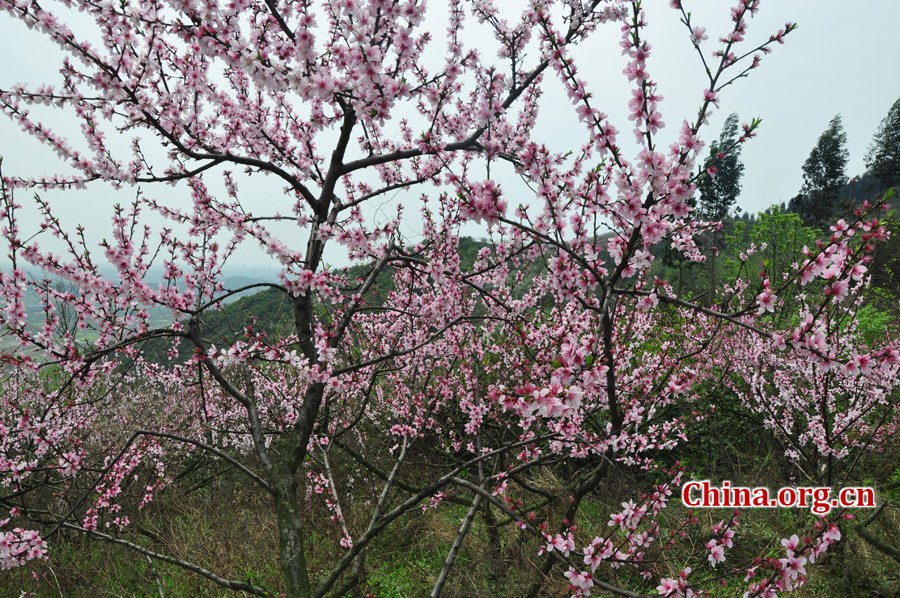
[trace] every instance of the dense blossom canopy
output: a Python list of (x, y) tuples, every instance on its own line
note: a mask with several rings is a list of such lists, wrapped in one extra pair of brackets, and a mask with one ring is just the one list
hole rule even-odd
[[(679, 1), (645, 8), (640, 1), (527, 1), (515, 13), (489, 0), (449, 3), (444, 29), (425, 1), (70, 2), (4, 1), (6, 15), (39, 30), (67, 53), (58, 86), (0, 86), (2, 112), (55, 151), (68, 170), (33, 180), (5, 172), (0, 217), (12, 267), (0, 275), (4, 334), (17, 348), (4, 351), (4, 396), (0, 412), (0, 504), (10, 510), (0, 538), (1, 565), (10, 568), (47, 555), (46, 539), (64, 527), (186, 568), (224, 587), (266, 597), (279, 593), (158, 552), (129, 535), (128, 496), (145, 505), (172, 480), (173, 468), (193, 452), (206, 452), (238, 469), (270, 496), (277, 519), (284, 592), (290, 597), (338, 594), (360, 582), (370, 541), (405, 513), (453, 499), (471, 508), (434, 584), (438, 596), (478, 509), (498, 512), (541, 540), (546, 572), (559, 562), (575, 596), (597, 589), (639, 596), (610, 582), (609, 571), (628, 566), (661, 595), (689, 597), (715, 577), (749, 585), (747, 596), (768, 596), (801, 586), (809, 563), (840, 538), (837, 513), (784, 544), (784, 557), (725, 566), (741, 521), (736, 514), (706, 532), (708, 542), (697, 562), (663, 566), (664, 554), (685, 532), (660, 525), (660, 514), (684, 477), (676, 458), (692, 423), (711, 415), (690, 407), (708, 385), (723, 384), (784, 438), (790, 459), (815, 482), (831, 481), (842, 459), (897, 426), (891, 401), (900, 355), (894, 345), (861, 343), (853, 322), (870, 252), (885, 235), (876, 206), (864, 205), (780, 277), (745, 270), (709, 301), (694, 301), (649, 272), (663, 247), (703, 262), (702, 236), (720, 224), (695, 219), (688, 201), (697, 189), (703, 126), (729, 85), (744, 76), (794, 28), (792, 24), (752, 45), (747, 28), (760, 0), (739, 0), (731, 9), (731, 32), (713, 41)], [(661, 115), (662, 95), (650, 74), (649, 10), (677, 10), (708, 84), (697, 92), (698, 112), (669, 132)], [(583, 81), (572, 49), (608, 29), (618, 31), (630, 93), (628, 126), (639, 150), (626, 157), (617, 127), (597, 104), (593, 90), (604, 82)], [(119, 206), (98, 252), (80, 229), (60, 220), (42, 191), (76, 188), (103, 181), (138, 190), (131, 205)], [(272, 288), (291, 306), (292, 330), (276, 337), (248, 326), (238, 338), (214, 339), (207, 326), (209, 315), (238, 291)], [(656, 472), (657, 482), (612, 514), (606, 536), (585, 537), (576, 526), (582, 504), (616, 466)], [(558, 154), (533, 136), (543, 87), (561, 83), (584, 130), (583, 145)], [(564, 517), (541, 524), (511, 496), (529, 491), (528, 474), (569, 461), (584, 465), (567, 491)], [(309, 491), (327, 496), (342, 556), (313, 575), (307, 561), (302, 482)], [(280, 281), (227, 289), (221, 270), (242, 243), (259, 243), (280, 267)], [(367, 522), (353, 528), (342, 515), (348, 501), (331, 464), (336, 455), (348, 455), (369, 470)], [(408, 459), (425, 442), (440, 448), (449, 460), (412, 484), (404, 480)], [(63, 110), (80, 122), (84, 139), (72, 144), (36, 117), (38, 104)], [(409, 188), (422, 194), (416, 218), (408, 204), (374, 224), (363, 208)], [(262, 176), (280, 182), (284, 209), (258, 213), (250, 190)], [(461, 228), (475, 223), (490, 240), (464, 268), (459, 252)], [(62, 15), (77, 7), (97, 24), (91, 35), (69, 30)], [(497, 56), (464, 44), (465, 27), (492, 34)], [(350, 271), (326, 266), (325, 246), (340, 246), (358, 267)], [(171, 184), (190, 192), (191, 205), (172, 205), (154, 183)], [(529, 197), (508, 196), (498, 172), (524, 179)], [(27, 230), (23, 196), (34, 190), (40, 226)], [(162, 338), (171, 342), (164, 365), (145, 356)], [(158, 231), (141, 219), (149, 211), (170, 221)], [(42, 240), (52, 234), (67, 248), (58, 256)], [(411, 219), (422, 231), (414, 243), (403, 232)], [(755, 135), (755, 120), (736, 137), (741, 144)], [(166, 326), (153, 319), (159, 307), (169, 311)], [(162, 266), (162, 281), (148, 280), (153, 266)], [(61, 313), (72, 314), (72, 326), (60, 326)]]

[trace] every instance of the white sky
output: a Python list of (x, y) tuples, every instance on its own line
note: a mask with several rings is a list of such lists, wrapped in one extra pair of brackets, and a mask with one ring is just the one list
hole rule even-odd
[[(872, 0), (852, 4), (842, 0), (764, 0), (758, 16), (749, 22), (748, 40), (762, 41), (789, 20), (799, 22), (799, 28), (767, 57), (757, 71), (723, 91), (721, 108), (714, 114), (703, 136), (707, 142), (717, 137), (727, 114), (737, 111), (743, 123), (758, 115), (764, 121), (757, 137), (744, 147), (742, 159), (746, 167), (739, 207), (754, 212), (789, 199), (798, 192), (802, 181), (801, 166), (833, 115), (841, 113), (850, 151), (849, 176), (864, 172), (864, 154), (881, 119), (900, 96), (900, 47), (897, 40), (900, 6), (899, 0)], [(664, 147), (676, 136), (682, 119), (693, 120), (705, 79), (676, 12), (668, 8), (668, 0), (644, 0), (650, 23), (646, 36), (655, 50), (649, 61), (650, 74), (665, 98), (660, 107), (667, 126)], [(580, 49), (581, 73), (597, 98), (595, 106), (609, 114), (620, 132), (621, 143), (631, 138), (626, 106), (630, 88), (621, 73), (624, 62), (618, 47), (618, 32), (606, 26), (597, 41)], [(0, 73), (0, 87), (7, 88), (18, 82), (36, 84), (43, 81), (58, 83), (59, 53), (37, 35), (4, 14), (0, 16), (0, 52), (7, 57)], [(18, 129), (7, 117), (0, 118), (0, 151), (5, 175), (35, 175), (55, 172), (54, 156)], [(577, 148), (582, 140), (568, 102), (557, 86), (548, 86), (542, 120), (534, 132), (555, 149)], [(96, 238), (101, 238), (107, 219), (102, 215), (114, 201), (126, 202), (133, 197), (133, 189), (116, 194), (103, 186), (58, 197), (64, 217), (100, 228)], [(716, 38), (727, 31), (729, 2), (721, 0), (685, 0), (685, 6), (693, 11), (696, 23), (707, 27), (710, 39), (705, 45), (711, 52)], [(238, 258), (254, 264), (264, 256), (249, 251)], [(470, 42), (485, 38), (474, 30), (467, 33)], [(434, 43), (440, 43), (443, 33), (441, 24)], [(46, 119), (65, 128), (69, 122)], [(443, 5), (437, 0), (431, 0), (431, 7)], [(69, 25), (78, 33), (77, 22)], [(512, 0), (496, 0), (499, 5)]]

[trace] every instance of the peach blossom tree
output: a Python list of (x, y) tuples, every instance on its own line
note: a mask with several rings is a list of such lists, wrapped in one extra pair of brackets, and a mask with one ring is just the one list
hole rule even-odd
[[(650, 274), (656, 251), (666, 246), (702, 262), (700, 236), (720, 224), (696, 220), (687, 201), (696, 191), (703, 126), (729, 86), (749, 73), (794, 25), (751, 42), (748, 27), (760, 0), (740, 0), (731, 7), (731, 29), (713, 41), (679, 1), (651, 8), (638, 1), (528, 0), (512, 11), (489, 0), (448, 3), (443, 14), (421, 0), (108, 2), (3, 0), (5, 16), (39, 32), (65, 54), (56, 85), (0, 87), (3, 114), (58, 155), (59, 171), (39, 178), (4, 172), (0, 218), (11, 264), (1, 275), (4, 385), (0, 417), (0, 504), (10, 512), (0, 531), (0, 564), (9, 568), (47, 555), (59, 530), (70, 530), (189, 570), (225, 588), (260, 596), (339, 596), (363, 584), (371, 541), (411, 511), (453, 501), (469, 509), (435, 579), (431, 596), (439, 596), (478, 512), (508, 517), (542, 544), (542, 574), (560, 570), (574, 594), (697, 596), (713, 582), (748, 584), (748, 596), (768, 596), (803, 585), (806, 565), (841, 537), (835, 515), (808, 536), (784, 539), (785, 558), (723, 565), (739, 528), (736, 514), (706, 532), (709, 542), (693, 561), (664, 569), (665, 552), (697, 518), (667, 528), (659, 517), (684, 475), (675, 462), (690, 422), (708, 416), (689, 408), (701, 385), (721, 375), (723, 351), (739, 362), (729, 370), (742, 401), (783, 423), (789, 410), (816, 408), (778, 390), (785, 380), (832, 371), (829, 379), (867, 394), (896, 372), (897, 350), (843, 345), (848, 336), (828, 323), (861, 291), (872, 244), (885, 236), (875, 206), (863, 208), (783, 279), (770, 280), (765, 271), (736, 281), (711, 302), (693, 302)], [(150, 548), (129, 532), (127, 496), (146, 504), (169, 483), (179, 462), (197, 451), (229, 464), (269, 496), (278, 530), (281, 589), (233, 578)], [(662, 120), (662, 95), (651, 76), (650, 20), (657, 10), (675, 10), (707, 82), (696, 94), (699, 111), (670, 131)], [(593, 95), (599, 81), (584, 81), (575, 54), (610, 29), (620, 37), (628, 89), (633, 156)], [(273, 289), (291, 306), (292, 331), (275, 338), (251, 327), (226, 343), (211, 337), (206, 318), (241, 291)], [(586, 537), (577, 530), (581, 506), (616, 466), (652, 470), (660, 481), (612, 515), (607, 536)], [(134, 201), (117, 207), (98, 246), (88, 230), (61, 217), (48, 194), (105, 185), (134, 190)], [(535, 136), (543, 92), (561, 84), (584, 134), (582, 146), (559, 154)], [(530, 471), (569, 462), (581, 463), (562, 521), (540, 521), (535, 512), (544, 496), (527, 481)], [(326, 499), (341, 554), (324, 573), (311, 573), (303, 513), (318, 495)], [(260, 247), (280, 270), (279, 281), (227, 288), (222, 269), (247, 245)], [(782, 296), (811, 283), (800, 325), (786, 329), (773, 323)], [(845, 443), (803, 414), (810, 431), (797, 442), (838, 458)], [(459, 236), (474, 225), (491, 239), (469, 268), (460, 263)], [(411, 472), (410, 455), (428, 442), (453, 458), (422, 472)], [(348, 488), (334, 470), (338, 454), (368, 471), (366, 489)], [(76, 143), (38, 116), (57, 109), (82, 127)], [(842, 433), (863, 422), (875, 406), (864, 400), (841, 416)], [(419, 195), (376, 219), (369, 207), (411, 190)], [(640, 572), (636, 588), (619, 587), (607, 573), (625, 566)], [(324, 252), (337, 249), (362, 270), (329, 267)], [(70, 30), (66, 17), (75, 9), (88, 15), (92, 31)], [(267, 210), (257, 190), (275, 182), (280, 209)], [(145, 358), (149, 345), (171, 342), (165, 365)], [(360, 494), (369, 498), (364, 522), (344, 515)], [(512, 194), (502, 172), (521, 178), (528, 195)], [(467, 43), (469, 29), (490, 42), (493, 53)], [(170, 323), (155, 325), (152, 310), (168, 309)], [(741, 144), (755, 135), (758, 120), (743, 126)], [(162, 267), (162, 282), (149, 283), (150, 267)], [(169, 202), (172, 187), (189, 199)], [(62, 308), (73, 325), (59, 327)], [(391, 290), (375, 294), (385, 276)]]

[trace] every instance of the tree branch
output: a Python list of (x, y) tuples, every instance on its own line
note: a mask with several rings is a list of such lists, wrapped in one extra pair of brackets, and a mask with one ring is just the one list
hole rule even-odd
[(210, 452), (225, 460), (250, 478), (271, 494), (274, 490), (271, 485), (256, 474), (234, 459), (221, 451), (213, 447), (202, 442), (173, 434), (161, 432), (156, 432), (145, 430), (137, 430), (136, 434), (172, 439), (181, 442), (191, 444)]
[(165, 555), (154, 552), (134, 543), (107, 535), (97, 531), (66, 523), (61, 523), (63, 527), (74, 530), (103, 541), (123, 546), (136, 551), (148, 557), (186, 569), (199, 575), (219, 585), (228, 589), (246, 592), (256, 596), (271, 598), (275, 595), (261, 587), (247, 583), (225, 579), (195, 564), (184, 561)]

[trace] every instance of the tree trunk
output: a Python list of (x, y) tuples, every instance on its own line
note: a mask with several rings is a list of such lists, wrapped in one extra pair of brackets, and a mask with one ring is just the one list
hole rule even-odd
[(312, 595), (304, 549), (305, 532), (298, 508), (297, 497), (298, 486), (293, 470), (289, 467), (278, 464), (273, 471), (275, 494), (274, 498), (277, 516), (279, 536), (279, 552), (286, 593), (286, 598), (307, 598)]

